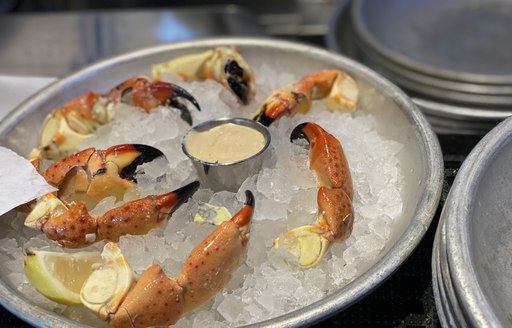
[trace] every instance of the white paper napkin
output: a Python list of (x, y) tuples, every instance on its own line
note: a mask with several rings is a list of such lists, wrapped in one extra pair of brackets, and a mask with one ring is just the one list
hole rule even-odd
[(1, 183), (0, 194), (0, 215), (1, 215), (16, 207), (46, 194), (58, 190), (47, 183), (45, 179), (38, 173), (29, 161), (9, 149), (4, 147), (0, 147), (0, 157), (2, 160), (2, 164), (0, 167), (0, 179)]
[[(0, 169), (0, 215), (20, 205), (28, 202), (49, 192), (57, 190), (48, 184), (42, 176), (38, 174), (30, 162), (26, 159), (18, 155), (11, 150), (4, 147), (0, 147), (0, 156), (1, 160)], [(54, 81), (56, 78), (11, 76), (0, 75), (0, 120), (25, 99), (48, 84)]]

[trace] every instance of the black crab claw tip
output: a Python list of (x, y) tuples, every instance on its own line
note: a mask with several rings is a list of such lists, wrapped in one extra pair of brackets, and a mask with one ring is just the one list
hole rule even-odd
[(183, 97), (184, 98), (190, 102), (196, 107), (198, 111), (201, 111), (201, 109), (198, 102), (197, 101), (188, 91), (181, 87), (173, 83), (171, 87), (174, 93), (171, 97), (171, 102), (177, 102), (177, 98), (179, 97)]
[(160, 157), (166, 158), (163, 152), (158, 149), (154, 147), (142, 144), (132, 144), (132, 146), (141, 154), (135, 158), (132, 162), (121, 170), (120, 176), (124, 179), (136, 182), (135, 176), (136, 172), (138, 166), (152, 161)]
[(200, 184), (197, 180), (188, 184), (173, 191), (176, 194), (180, 201), (180, 204), (185, 203), (199, 188)]
[(249, 190), (245, 190), (246, 200), (244, 204), (249, 206), (254, 207), (255, 202), (253, 193)]
[(143, 163), (152, 161), (153, 160), (159, 157), (165, 157), (164, 153), (158, 149), (154, 147), (148, 145), (142, 144), (133, 144), (134, 148), (142, 154), (136, 159), (144, 160), (143, 161)]
[(232, 60), (227, 60), (224, 70), (226, 77), (227, 82), (229, 86), (233, 92), (240, 100), (245, 105), (249, 103), (250, 97), (250, 88), (248, 84), (244, 79), (244, 70), (240, 67), (236, 61)]
[(180, 118), (184, 121), (190, 126), (192, 126), (193, 122), (192, 116), (190, 112), (187, 107), (183, 104), (176, 100), (171, 100), (170, 105), (173, 107), (177, 108), (180, 112)]
[(305, 134), (303, 130), (306, 125), (310, 123), (309, 122), (305, 122), (296, 126), (292, 131), (290, 135), (290, 141), (292, 142), (299, 139), (304, 139), (308, 141), (309, 142), (310, 141), (306, 134)]
[(196, 99), (187, 91), (178, 85), (172, 84), (171, 87), (174, 93), (169, 100), (169, 105), (173, 107), (178, 109), (181, 113), (180, 117), (187, 123), (188, 123), (191, 127), (193, 123), (192, 116), (188, 108), (184, 104), (179, 101), (179, 98), (182, 97), (186, 99), (192, 103), (199, 111), (201, 111), (200, 107)]
[(252, 119), (258, 122), (267, 127), (269, 127), (271, 123), (275, 120), (265, 114), (265, 111), (263, 111), (257, 115)]

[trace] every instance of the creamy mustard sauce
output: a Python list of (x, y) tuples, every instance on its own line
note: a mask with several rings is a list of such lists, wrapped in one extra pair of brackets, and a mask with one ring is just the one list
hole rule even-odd
[(189, 154), (203, 161), (213, 163), (230, 163), (240, 161), (252, 156), (260, 151), (265, 146), (265, 139), (262, 133), (252, 128), (242, 125), (227, 123), (215, 127), (209, 130), (201, 132), (194, 131), (190, 132), (185, 141), (185, 146)]

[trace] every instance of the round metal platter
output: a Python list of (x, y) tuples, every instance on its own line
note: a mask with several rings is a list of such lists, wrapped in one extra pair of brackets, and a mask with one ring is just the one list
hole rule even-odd
[[(503, 89), (493, 91), (490, 87), (474, 85), (474, 90), (458, 90), (455, 88), (446, 89), (442, 82), (437, 84), (432, 81), (426, 83), (416, 78), (422, 74), (416, 76), (402, 72), (396, 70), (396, 66), (391, 66), (384, 60), (370, 50), (360, 47), (360, 57), (363, 63), (375, 69), (398, 85), (408, 90), (424, 96), (446, 102), (455, 103), (465, 106), (483, 107), (508, 109), (512, 107), (512, 92), (504, 93), (499, 93), (510, 87), (500, 87)], [(447, 81), (448, 84), (456, 85), (460, 85), (460, 89), (467, 88), (467, 85), (459, 84), (459, 82)], [(491, 93), (484, 93), (486, 88)], [(433, 78), (426, 76), (427, 80)]]
[(352, 39), (360, 50), (365, 56), (366, 59), (384, 68), (395, 75), (404, 79), (407, 81), (411, 81), (416, 85), (443, 91), (444, 92), (455, 92), (485, 96), (508, 96), (512, 95), (512, 85), (506, 84), (494, 85), (473, 83), (460, 81), (449, 80), (425, 74), (408, 68), (383, 56), (361, 40), (355, 34)]
[(440, 102), (425, 99), (417, 97), (412, 97), (413, 101), (423, 112), (427, 117), (429, 121), (433, 126), (436, 133), (449, 134), (458, 134), (483, 135), (487, 133), (502, 121), (512, 114), (512, 112), (502, 111), (487, 109), (482, 109), (459, 106), (445, 104)]
[[(387, 278), (407, 259), (424, 235), (435, 213), (441, 193), (443, 177), (443, 164), (441, 150), (437, 139), (426, 119), (410, 99), (398, 88), (371, 70), (351, 60), (324, 50), (305, 45), (277, 40), (244, 38), (240, 39), (223, 38), (192, 41), (145, 49), (100, 62), (54, 83), (23, 103), (0, 123), (0, 143), (22, 154), (26, 154), (36, 145), (42, 120), (53, 108), (90, 90), (107, 90), (133, 75), (148, 74), (152, 64), (168, 60), (173, 57), (194, 53), (221, 46), (237, 46), (248, 62), (278, 63), (280, 70), (300, 75), (327, 68), (336, 68), (344, 70), (353, 76), (359, 85), (361, 102), (365, 104), (371, 104), (370, 97), (379, 97), (370, 105), (364, 106), (359, 110), (373, 114), (377, 121), (377, 132), (404, 145), (399, 157), (404, 177), (403, 197), (404, 207), (396, 229), (377, 263), (347, 285), (317, 302), (288, 314), (255, 324), (254, 327), (294, 327), (312, 324), (349, 306), (372, 291)], [(16, 315), (37, 326), (66, 327), (82, 325), (36, 305), (19, 293), (6, 277), (10, 273), (0, 266), (0, 302)]]
[(510, 57), (512, 46), (509, 33), (512, 28), (512, 2), (504, 0), (494, 1), (452, 0), (413, 1), (397, 0), (384, 1), (355, 0), (352, 6), (354, 29), (357, 35), (384, 57), (410, 69), (425, 74), (449, 80), (487, 84), (512, 84), (512, 64)]
[[(489, 108), (487, 104), (480, 106), (456, 104), (449, 104), (445, 101), (422, 95), (420, 89), (420, 94), (412, 96), (414, 101), (426, 116), (428, 120), (432, 125), (436, 133), (451, 134), (484, 135), (503, 120), (512, 114), (512, 106), (501, 108)], [(359, 61), (363, 61), (364, 53), (356, 43), (364, 44), (360, 37), (355, 34), (352, 13), (354, 1), (341, 3), (331, 20), (329, 31), (326, 37), (326, 42), (330, 50), (344, 54)], [(382, 70), (382, 65), (375, 61), (365, 62), (368, 66), (377, 70), (381, 69), (382, 74), (393, 70), (411, 78), (420, 77), (419, 82), (432, 85), (434, 81), (444, 81), (438, 86), (449, 86), (456, 90), (458, 84), (464, 85), (463, 90), (468, 86), (477, 88), (477, 90), (466, 89), (471, 92), (480, 90), (485, 92), (492, 91), (498, 93), (506, 94), (511, 85), (491, 85), (471, 83), (464, 81), (447, 80), (443, 78), (426, 74), (412, 69), (381, 55), (367, 45), (364, 51), (372, 53), (379, 58), (381, 62), (394, 64)], [(398, 67), (401, 71), (396, 71)]]
[(511, 325), (512, 291), (512, 273), (510, 269), (512, 254), (512, 235), (510, 191), (512, 187), (512, 173), (510, 169), (512, 158), (512, 117), (501, 123), (485, 136), (472, 151), (463, 164), (453, 184), (442, 214), (446, 222), (446, 252), (449, 272), (454, 290), (462, 311), (469, 325), (476, 327), (506, 327)]

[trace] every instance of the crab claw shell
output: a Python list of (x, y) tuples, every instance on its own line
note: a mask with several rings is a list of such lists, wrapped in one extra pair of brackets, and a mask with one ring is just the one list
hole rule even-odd
[(255, 89), (251, 74), (249, 69), (246, 65), (245, 69), (243, 63), (234, 59), (228, 59), (224, 68), (226, 76), (226, 82), (229, 87), (232, 91), (240, 100), (244, 104), (248, 104), (251, 99)]
[(108, 196), (115, 196), (118, 201), (122, 200), (123, 196), (127, 190), (134, 187), (136, 181), (135, 177), (137, 166), (152, 161), (157, 158), (161, 157), (165, 158), (164, 154), (159, 150), (151, 146), (139, 144), (122, 144), (113, 146), (105, 150), (97, 150), (93, 148), (88, 148), (64, 158), (56, 161), (46, 170), (41, 174), (49, 183), (59, 188), (58, 196), (67, 203), (76, 202), (85, 202), (89, 209), (93, 207), (102, 199)]
[(223, 288), (230, 279), (232, 274), (236, 269), (248, 243), (249, 233), (249, 228), (254, 206), (254, 199), (253, 195), (250, 191), (246, 191), (246, 200), (245, 204), (240, 211), (235, 214), (231, 220), (223, 223), (219, 226), (204, 240), (198, 245), (194, 249), (184, 264), (180, 275), (177, 279), (178, 284), (184, 288), (185, 306), (185, 312), (191, 311), (209, 300)]
[(327, 186), (331, 188), (342, 188), (351, 199), (353, 195), (353, 186), (348, 163), (340, 141), (315, 123), (307, 122), (298, 125), (293, 129), (290, 135), (290, 140), (305, 139), (310, 145), (310, 168), (315, 171), (321, 185)]
[(192, 117), (189, 110), (184, 103), (182, 103), (180, 98), (184, 98), (193, 104), (197, 109), (197, 110), (201, 111), (199, 104), (195, 98), (185, 89), (177, 85), (159, 81), (151, 83), (150, 88), (152, 95), (159, 100), (162, 104), (169, 105), (179, 110), (181, 114), (180, 117), (186, 122), (190, 125), (192, 125)]
[(317, 201), (321, 214), (319, 224), (325, 229), (324, 237), (333, 242), (342, 242), (348, 238), (352, 232), (354, 219), (352, 202), (350, 197), (341, 189), (330, 189), (326, 187), (320, 187), (317, 196)]
[(59, 158), (68, 154), (76, 150), (81, 141), (91, 137), (92, 135), (92, 130), (83, 133), (73, 130), (70, 126), (66, 118), (62, 112), (58, 111), (49, 115), (48, 115), (42, 125), (41, 132), (40, 144), (44, 146), (34, 149), (29, 156), (30, 159), (43, 158)]
[(48, 238), (55, 241), (63, 247), (75, 248), (84, 247), (100, 240), (118, 241), (121, 236), (128, 234), (136, 235), (145, 234), (150, 230), (160, 226), (166, 222), (170, 214), (186, 201), (199, 187), (199, 182), (195, 181), (174, 191), (162, 195), (150, 196), (132, 201), (108, 211), (102, 215), (95, 217), (91, 216), (83, 203), (76, 204), (69, 207), (53, 194), (47, 194), (36, 205), (25, 221), (25, 225), (42, 230)]
[(90, 147), (59, 160), (56, 161), (49, 166), (42, 174), (46, 181), (54, 186), (58, 187), (62, 183), (69, 171), (76, 167), (85, 167), (89, 161), (91, 157), (95, 152), (94, 148)]
[(75, 151), (80, 141), (90, 137), (94, 131), (95, 125), (91, 115), (88, 110), (100, 98), (99, 94), (88, 92), (82, 96), (68, 102), (61, 107), (56, 109), (45, 118), (41, 129), (40, 144), (44, 146), (34, 149), (29, 156), (30, 159), (42, 158), (58, 158), (66, 155), (71, 152)]
[(318, 189), (317, 200), (320, 214), (316, 221), (311, 225), (301, 226), (281, 234), (274, 242), (274, 247), (278, 248), (280, 247), (290, 251), (293, 255), (297, 257), (299, 264), (302, 268), (309, 268), (315, 266), (322, 258), (327, 250), (333, 242), (342, 242), (350, 236), (353, 226), (353, 211), (351, 199), (343, 190), (338, 188), (332, 189), (323, 186)]
[(248, 104), (251, 100), (255, 92), (254, 76), (248, 64), (235, 47), (220, 47), (199, 53), (182, 56), (163, 63), (157, 64), (152, 66), (152, 76), (154, 80), (159, 80), (163, 74), (178, 74), (184, 81), (212, 79), (220, 83), (225, 87), (231, 90), (243, 104)]
[(195, 181), (187, 185), (165, 194), (156, 196), (148, 196), (144, 198), (132, 201), (109, 211), (97, 218), (97, 230), (96, 241), (101, 240), (118, 241), (120, 237), (127, 234), (138, 235), (146, 234), (150, 230), (165, 224), (169, 215), (190, 198), (199, 187), (199, 182)]
[(138, 166), (152, 161), (158, 158), (165, 158), (165, 155), (158, 149), (149, 145), (139, 144), (122, 144), (120, 145), (112, 146), (105, 151), (105, 158), (107, 162), (112, 162), (117, 165), (120, 177), (131, 181), (135, 181), (134, 177)]
[(130, 289), (135, 282), (135, 275), (133, 271), (122, 254), (118, 246), (113, 243), (107, 243), (104, 247), (102, 254), (103, 264), (92, 273), (81, 288), (80, 295), (80, 299), (83, 305), (95, 312), (102, 320), (106, 320), (116, 311)]
[(359, 94), (359, 88), (355, 80), (349, 75), (344, 72), (340, 71), (333, 71), (336, 75), (333, 86), (330, 90), (329, 95), (322, 99), (324, 103), (328, 109), (332, 111), (336, 110), (343, 111), (355, 111), (358, 100)]
[(49, 219), (54, 215), (59, 215), (67, 211), (68, 207), (58, 198), (52, 193), (50, 193), (41, 197), (38, 201), (34, 206), (31, 211), (27, 216), (24, 222), (25, 226), (35, 229), (40, 230)]
[(295, 256), (298, 260), (299, 265), (303, 268), (309, 268), (315, 266), (322, 258), (329, 247), (330, 241), (323, 236), (323, 232), (317, 225), (305, 225), (291, 230), (284, 233), (274, 240), (274, 247), (286, 249)]
[(129, 292), (115, 314), (110, 317), (110, 326), (122, 328), (129, 327), (139, 328), (147, 327), (164, 326), (166, 327), (175, 323), (180, 318), (184, 311), (183, 289), (172, 279), (168, 278), (158, 264), (154, 264), (143, 273), (133, 288)]
[(311, 100), (301, 93), (297, 93), (291, 92), (289, 88), (286, 88), (282, 90), (278, 90), (271, 94), (261, 105), (253, 119), (257, 121), (263, 125), (268, 127), (273, 122), (281, 116), (287, 114), (293, 114), (293, 109), (305, 113), (311, 104)]

